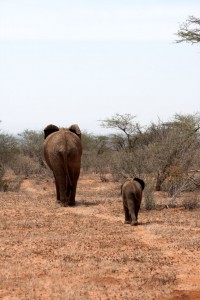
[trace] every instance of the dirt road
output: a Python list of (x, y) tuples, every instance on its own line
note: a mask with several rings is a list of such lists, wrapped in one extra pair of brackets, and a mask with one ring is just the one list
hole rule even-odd
[[(24, 180), (19, 192), (0, 193), (0, 299), (57, 299), (75, 300), (96, 299), (135, 299), (149, 300), (154, 299), (200, 299), (200, 209), (188, 211), (180, 207), (172, 209), (166, 209), (150, 211), (141, 210), (139, 214), (139, 226), (135, 227), (123, 224), (124, 220), (120, 192), (120, 184), (109, 182), (103, 184), (95, 174), (90, 175), (82, 175), (79, 181), (76, 207), (60, 207), (55, 200), (55, 190), (53, 181), (44, 179)], [(163, 201), (162, 194), (156, 194), (156, 202)]]

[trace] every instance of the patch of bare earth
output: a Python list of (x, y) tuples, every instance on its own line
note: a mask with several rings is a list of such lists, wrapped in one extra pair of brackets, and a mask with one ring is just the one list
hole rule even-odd
[[(142, 209), (139, 215), (140, 226), (134, 227), (123, 224), (124, 219), (120, 193), (120, 183), (102, 183), (96, 175), (81, 175), (77, 192), (77, 207), (60, 207), (55, 200), (55, 188), (52, 180), (23, 180), (19, 192), (0, 193), (0, 299), (82, 299), (102, 299), (149, 299), (200, 299), (200, 209), (190, 211), (180, 208), (146, 211)], [(157, 201), (163, 201), (157, 193)]]

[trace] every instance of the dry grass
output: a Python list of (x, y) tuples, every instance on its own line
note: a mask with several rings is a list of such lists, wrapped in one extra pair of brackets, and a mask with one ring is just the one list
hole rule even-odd
[[(55, 201), (55, 188), (52, 180), (24, 180), (18, 192), (0, 193), (0, 232), (1, 236), (0, 251), (0, 299), (64, 299), (81, 299), (136, 299), (200, 299), (199, 279), (200, 275), (200, 247), (199, 208), (192, 210), (187, 210), (182, 207), (148, 211), (142, 209), (139, 215), (140, 226), (134, 227), (122, 224), (124, 220), (120, 192), (120, 184), (108, 182), (103, 183), (94, 174), (81, 176), (77, 193), (77, 207), (62, 208)], [(156, 204), (163, 204), (163, 193), (155, 194)]]

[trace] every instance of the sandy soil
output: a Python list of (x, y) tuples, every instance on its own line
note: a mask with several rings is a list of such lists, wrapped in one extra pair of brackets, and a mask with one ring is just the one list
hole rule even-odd
[[(19, 192), (0, 193), (0, 299), (71, 299), (75, 300), (94, 299), (140, 299), (144, 300), (148, 299), (200, 299), (200, 208), (189, 211), (181, 207), (148, 211), (141, 209), (139, 216), (139, 226), (135, 227), (123, 224), (124, 220), (120, 192), (120, 184), (109, 182), (103, 184), (95, 174), (82, 175), (79, 181), (76, 207), (60, 207), (55, 200), (55, 190), (53, 180), (29, 179), (23, 181)], [(163, 202), (163, 194), (158, 192), (155, 196), (157, 203)]]

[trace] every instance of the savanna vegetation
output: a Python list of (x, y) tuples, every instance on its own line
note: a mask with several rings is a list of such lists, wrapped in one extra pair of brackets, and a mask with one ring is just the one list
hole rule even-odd
[[(199, 175), (200, 165), (199, 157), (200, 149), (200, 115), (198, 114), (186, 115), (176, 114), (169, 122), (162, 122), (159, 118), (156, 123), (152, 123), (144, 127), (136, 121), (136, 117), (130, 114), (116, 114), (110, 118), (100, 121), (100, 126), (106, 128), (113, 129), (113, 134), (105, 135), (97, 135), (91, 134), (85, 131), (82, 134), (83, 152), (82, 163), (82, 172), (89, 173), (93, 172), (99, 176), (101, 180), (105, 182), (109, 180), (121, 182), (124, 178), (137, 176), (144, 179), (146, 183), (145, 193), (146, 205), (146, 209), (154, 208), (153, 191), (164, 191), (168, 193), (168, 203), (165, 205), (173, 205), (176, 198), (182, 191), (198, 191), (199, 187)], [(33, 176), (41, 177), (52, 176), (44, 161), (43, 156), (43, 131), (26, 130), (15, 136), (0, 131), (0, 187), (1, 191), (5, 191), (17, 189), (22, 179)], [(197, 197), (195, 197), (193, 206), (197, 206)], [(6, 176), (9, 171), (14, 176)]]
[(200, 42), (200, 18), (198, 18), (194, 16), (189, 16), (187, 20), (183, 23), (181, 24), (179, 29), (177, 33), (178, 38), (176, 42), (178, 43), (185, 42), (193, 44), (198, 43)]

